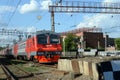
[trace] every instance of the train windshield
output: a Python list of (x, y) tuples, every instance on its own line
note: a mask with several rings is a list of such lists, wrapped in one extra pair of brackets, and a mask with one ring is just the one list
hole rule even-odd
[(58, 35), (51, 34), (50, 37), (50, 43), (52, 44), (56, 44), (60, 42), (60, 39)]
[(37, 35), (37, 40), (38, 44), (47, 44), (47, 36), (44, 34), (39, 34), (41, 35)]

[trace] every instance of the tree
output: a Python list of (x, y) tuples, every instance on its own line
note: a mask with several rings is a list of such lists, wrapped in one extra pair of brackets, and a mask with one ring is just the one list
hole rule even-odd
[(0, 50), (4, 49), (4, 48), (0, 46)]
[(116, 46), (117, 50), (120, 50), (120, 38), (116, 38), (115, 41)]
[(69, 32), (66, 36), (65, 41), (65, 47), (66, 51), (76, 50), (77, 49), (75, 40), (76, 36), (74, 34), (70, 33)]

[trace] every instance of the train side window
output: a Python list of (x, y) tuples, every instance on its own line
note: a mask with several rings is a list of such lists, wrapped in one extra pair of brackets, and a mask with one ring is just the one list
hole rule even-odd
[(21, 49), (25, 48), (25, 43), (21, 43), (20, 45), (19, 43), (19, 49)]

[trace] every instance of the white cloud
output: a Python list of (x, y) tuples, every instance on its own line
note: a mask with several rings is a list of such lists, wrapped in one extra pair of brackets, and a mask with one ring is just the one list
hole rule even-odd
[(119, 26), (119, 20), (118, 22), (120, 15), (118, 18), (118, 15), (106, 14), (97, 14), (95, 15), (91, 17), (92, 16), (88, 17), (88, 16), (84, 18), (84, 21), (83, 22), (79, 22), (81, 23), (76, 27), (93, 27), (93, 26), (105, 28), (105, 27), (109, 28), (115, 26)]
[(50, 0), (44, 0), (40, 1), (40, 3), (35, 0), (30, 0), (30, 1), (29, 5), (28, 3), (23, 5), (19, 7), (19, 12), (22, 14), (27, 13), (36, 12), (42, 10), (48, 10), (49, 3), (50, 4), (53, 2)]
[(120, 0), (105, 0), (102, 2), (109, 2), (113, 3), (120, 2)]
[(41, 2), (41, 9), (44, 10), (48, 10), (50, 4), (52, 4), (52, 1), (50, 0), (45, 0)]
[(27, 28), (27, 32), (36, 32), (36, 27), (32, 26)]
[(0, 13), (9, 12), (13, 12), (15, 9), (15, 7), (11, 6), (0, 6)]
[[(84, 16), (84, 20), (77, 25), (77, 28), (82, 27), (93, 27), (94, 26), (102, 28), (104, 32), (111, 32), (110, 35), (110, 36), (114, 37), (120, 37), (120, 36), (118, 36), (119, 32), (118, 34), (117, 29), (120, 29), (120, 27), (118, 28), (115, 26), (120, 26), (120, 21), (119, 23), (120, 19), (120, 15), (114, 14), (95, 14), (97, 15), (89, 16)], [(114, 2), (112, 3), (116, 2), (120, 2), (120, 0), (105, 0), (102, 2), (112, 2), (110, 3)], [(112, 28), (113, 27), (116, 27), (116, 29), (114, 28), (114, 32)]]
[(19, 12), (23, 14), (26, 13), (39, 11), (39, 5), (37, 1), (35, 0), (31, 0), (29, 4), (25, 4), (21, 6), (19, 11), (21, 11)]

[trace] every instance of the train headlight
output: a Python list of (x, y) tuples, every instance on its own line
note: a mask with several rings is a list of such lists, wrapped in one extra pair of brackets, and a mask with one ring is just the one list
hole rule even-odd
[(44, 55), (44, 52), (37, 52), (37, 55)]
[(62, 53), (60, 52), (56, 52), (56, 54), (60, 55)]

